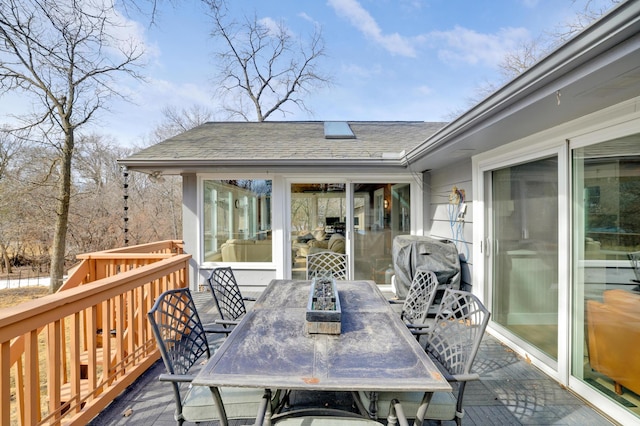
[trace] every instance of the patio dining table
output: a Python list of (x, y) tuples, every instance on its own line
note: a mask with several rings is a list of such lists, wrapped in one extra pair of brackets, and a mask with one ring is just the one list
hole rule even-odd
[(451, 387), (373, 281), (338, 281), (337, 285), (341, 308), (341, 334), (310, 334), (305, 331), (305, 320), (311, 281), (273, 280), (257, 300), (254, 305), (196, 377), (191, 384), (214, 387), (243, 387), (288, 390), (349, 391), (356, 393), (360, 391), (420, 391), (424, 392), (451, 391)]

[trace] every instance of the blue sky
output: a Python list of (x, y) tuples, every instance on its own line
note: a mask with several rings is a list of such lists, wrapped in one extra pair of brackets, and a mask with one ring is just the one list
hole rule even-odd
[[(277, 120), (399, 120), (448, 121), (453, 112), (465, 108), (479, 85), (499, 80), (497, 65), (505, 52), (512, 50), (520, 43), (536, 37), (572, 16), (585, 0), (575, 3), (570, 0), (278, 0), (266, 1), (230, 0), (231, 12), (238, 16), (255, 14), (258, 19), (282, 20), (294, 35), (304, 35), (312, 31), (314, 23), (321, 25), (327, 55), (322, 61), (322, 69), (333, 75), (334, 85), (305, 97), (313, 115), (289, 106), (290, 114), (271, 116)], [(162, 119), (161, 108), (171, 105), (181, 109), (196, 104), (215, 110), (220, 106), (214, 97), (214, 49), (217, 42), (210, 37), (211, 26), (200, 2), (196, 0), (163, 1), (156, 25), (150, 27), (147, 20), (132, 23), (131, 32), (147, 46), (147, 66), (143, 71), (148, 83), (129, 81), (120, 83), (124, 93), (128, 93), (135, 103), (112, 103), (110, 113), (104, 113), (93, 128), (96, 132), (113, 136), (121, 145), (140, 144)], [(8, 107), (3, 98), (0, 114), (4, 114)], [(14, 111), (22, 106), (17, 102), (10, 107)]]

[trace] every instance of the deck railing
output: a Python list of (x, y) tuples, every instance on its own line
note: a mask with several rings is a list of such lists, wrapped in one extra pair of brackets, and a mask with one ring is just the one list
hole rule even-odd
[(82, 262), (75, 268), (59, 292), (13, 307), (0, 310), (0, 424), (38, 425), (43, 424), (85, 424), (98, 413), (158, 359), (159, 355), (146, 314), (159, 294), (168, 289), (188, 286), (189, 255), (183, 254), (181, 242), (165, 241), (156, 243), (81, 255)]

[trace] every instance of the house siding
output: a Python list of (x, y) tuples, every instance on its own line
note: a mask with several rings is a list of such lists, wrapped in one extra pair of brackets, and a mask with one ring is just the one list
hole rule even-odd
[[(428, 173), (429, 178), (425, 180), (425, 204), (429, 204), (425, 209), (425, 229), (428, 235), (434, 238), (451, 240), (455, 242), (461, 258), (462, 280), (464, 288), (471, 288), (473, 261), (472, 257), (473, 249), (472, 245), (473, 239), (473, 209), (472, 176), (471, 159), (465, 159), (447, 167), (433, 170)], [(455, 213), (449, 203), (449, 197), (454, 187), (464, 192), (466, 208), (461, 232), (457, 233), (452, 228), (450, 217), (451, 213)]]
[[(194, 174), (182, 174), (182, 190), (183, 200), (182, 204), (183, 224), (182, 236), (184, 243), (184, 252), (192, 255), (190, 262), (189, 277), (197, 277), (199, 269), (199, 255), (200, 251), (197, 245), (199, 241), (198, 234), (198, 218), (199, 214), (197, 200), (197, 176)], [(201, 281), (190, 278), (190, 283), (191, 289), (195, 290), (195, 283)]]

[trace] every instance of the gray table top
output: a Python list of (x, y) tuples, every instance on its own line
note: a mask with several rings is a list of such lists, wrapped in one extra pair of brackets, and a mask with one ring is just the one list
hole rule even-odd
[(273, 280), (241, 322), (229, 336), (192, 382), (194, 385), (340, 391), (368, 390), (373, 391), (451, 391), (450, 386), (382, 294), (373, 281), (338, 281), (338, 289), (342, 311), (341, 335), (309, 334), (304, 332), (305, 315), (311, 281)]

